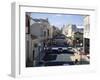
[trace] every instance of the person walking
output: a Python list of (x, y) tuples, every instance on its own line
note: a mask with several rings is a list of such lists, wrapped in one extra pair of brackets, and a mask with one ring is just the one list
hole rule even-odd
[(79, 50), (75, 49), (74, 58), (74, 62), (75, 64), (79, 64), (81, 58)]

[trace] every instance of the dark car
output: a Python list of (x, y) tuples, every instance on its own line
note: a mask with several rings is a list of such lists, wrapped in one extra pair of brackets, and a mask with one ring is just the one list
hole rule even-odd
[(67, 51), (68, 47), (67, 49), (67, 45), (63, 44), (55, 44), (45, 47), (45, 51), (49, 53), (59, 53)]

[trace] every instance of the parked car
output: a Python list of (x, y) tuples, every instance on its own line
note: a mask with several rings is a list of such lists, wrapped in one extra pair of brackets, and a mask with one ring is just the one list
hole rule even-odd
[(56, 53), (58, 54), (65, 53), (69, 53), (67, 52), (72, 53), (74, 52), (70, 51), (71, 49), (71, 48), (67, 43), (65, 37), (66, 36), (60, 35), (59, 35), (55, 37), (52, 44), (46, 46), (44, 50), (45, 50), (46, 53), (54, 53), (52, 54)]

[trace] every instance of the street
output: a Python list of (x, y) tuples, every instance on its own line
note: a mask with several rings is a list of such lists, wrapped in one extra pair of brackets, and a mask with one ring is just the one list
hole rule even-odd
[[(84, 64), (82, 63), (89, 64), (89, 62), (85, 60), (80, 59), (82, 58), (80, 54), (75, 55), (75, 49), (77, 49), (72, 46), (66, 43), (68, 42), (66, 41), (64, 36), (64, 34), (62, 38), (62, 35), (58, 35), (54, 38), (53, 39), (52, 41), (49, 41), (53, 43), (49, 44), (51, 43), (46, 44), (46, 47), (44, 47), (44, 52), (45, 54), (43, 58), (42, 57), (39, 64), (41, 64), (38, 66), (59, 66), (64, 65), (62, 66), (67, 65), (73, 65), (78, 64), (76, 65), (80, 64)], [(78, 60), (77, 61), (77, 62), (74, 61)], [(54, 40), (54, 44), (53, 42)]]

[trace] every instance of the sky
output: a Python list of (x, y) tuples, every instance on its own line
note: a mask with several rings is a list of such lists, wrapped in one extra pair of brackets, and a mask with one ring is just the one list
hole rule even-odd
[(48, 18), (48, 20), (50, 24), (55, 26), (59, 28), (63, 27), (63, 25), (72, 24), (76, 24), (74, 25), (78, 26), (82, 27), (83, 23), (83, 18), (85, 17), (81, 15), (77, 15), (73, 14), (74, 15), (70, 14), (58, 14), (57, 12), (57, 14), (43, 13), (33, 13), (32, 11), (31, 16), (33, 18), (35, 18), (40, 19), (40, 18), (44, 19)]

